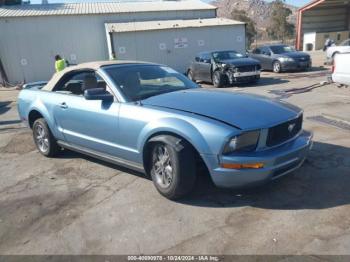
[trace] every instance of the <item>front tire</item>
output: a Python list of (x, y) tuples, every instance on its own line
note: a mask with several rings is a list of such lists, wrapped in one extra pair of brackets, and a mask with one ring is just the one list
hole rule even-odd
[(215, 71), (213, 74), (213, 78), (212, 81), (215, 88), (222, 88), (226, 86), (227, 84), (227, 76), (223, 74), (219, 71)]
[[(153, 145), (151, 152), (151, 168), (150, 172), (154, 184), (159, 193), (170, 200), (176, 200), (184, 197), (193, 189), (196, 178), (196, 173), (195, 158), (193, 150), (188, 144), (181, 141), (179, 145), (172, 145), (172, 143), (168, 143), (158, 142)], [(170, 142), (172, 137), (171, 136), (169, 140)]]
[(282, 69), (282, 65), (279, 61), (275, 61), (273, 64), (273, 72), (276, 73), (281, 73)]
[(41, 118), (39, 118), (34, 122), (33, 127), (33, 138), (37, 148), (41, 154), (47, 157), (54, 157), (59, 152), (60, 148), (57, 143), (50, 130), (45, 119)]

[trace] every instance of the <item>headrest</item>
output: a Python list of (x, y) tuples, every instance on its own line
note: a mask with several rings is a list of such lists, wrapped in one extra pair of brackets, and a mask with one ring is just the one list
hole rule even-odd
[(92, 75), (93, 74), (89, 74), (87, 75), (86, 75), (83, 81), (82, 90), (84, 91), (88, 89), (98, 88), (98, 82), (96, 76)]
[(68, 91), (69, 91), (73, 94), (79, 95), (83, 93), (82, 91), (82, 87), (81, 83), (76, 83), (72, 82), (67, 84), (65, 89)]

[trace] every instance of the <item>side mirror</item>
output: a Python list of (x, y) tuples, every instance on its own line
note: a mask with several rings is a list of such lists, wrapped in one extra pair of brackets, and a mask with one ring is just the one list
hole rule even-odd
[(200, 62), (200, 58), (199, 57), (195, 57), (195, 60), (196, 62)]
[(112, 95), (104, 89), (102, 88), (91, 88), (93, 89), (88, 89), (84, 91), (84, 96), (86, 100), (100, 100), (106, 102), (113, 102), (114, 100), (114, 99), (113, 95)]

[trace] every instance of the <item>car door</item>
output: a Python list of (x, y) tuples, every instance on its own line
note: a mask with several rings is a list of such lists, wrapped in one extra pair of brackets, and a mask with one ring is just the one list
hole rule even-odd
[(262, 69), (267, 69), (264, 66), (264, 62), (265, 58), (263, 54), (262, 53), (261, 48), (258, 48), (254, 49), (250, 55), (250, 57), (259, 61), (262, 67)]
[(203, 81), (207, 81), (210, 82), (212, 81), (211, 76), (212, 63), (211, 58), (211, 54), (209, 53), (202, 53), (200, 57), (199, 68), (199, 79)]
[(200, 67), (199, 62), (200, 64), (200, 59), (199, 55), (197, 55), (191, 65), (191, 69), (193, 74), (194, 79), (199, 80), (200, 80), (199, 77), (199, 71)]
[(58, 97), (57, 105), (54, 110), (54, 115), (60, 129), (64, 136), (66, 142), (73, 145), (117, 156), (119, 154), (118, 139), (118, 131), (119, 111), (120, 105), (117, 101), (109, 102), (105, 102), (98, 100), (86, 100), (83, 95), (83, 90), (84, 82), (87, 78), (92, 76), (97, 78), (96, 88), (100, 88), (106, 86), (106, 90), (112, 91), (106, 85), (102, 78), (95, 72), (90, 70), (86, 71), (83, 70), (72, 74), (58, 84), (54, 91), (61, 94)]
[(272, 70), (273, 66), (273, 62), (272, 51), (267, 47), (262, 47), (260, 48), (261, 52), (261, 64), (263, 69), (268, 70)]

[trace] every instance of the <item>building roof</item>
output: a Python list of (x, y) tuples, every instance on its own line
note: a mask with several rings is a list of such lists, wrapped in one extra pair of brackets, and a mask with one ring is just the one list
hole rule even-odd
[(182, 20), (176, 20), (154, 21), (139, 22), (117, 23), (107, 23), (106, 26), (109, 32), (115, 32), (119, 33), (126, 32), (145, 31), (160, 30), (170, 29), (189, 28), (207, 27), (218, 26), (230, 25), (245, 24), (245, 23), (229, 19), (223, 18), (208, 18), (206, 19)]
[(349, 5), (349, 1), (339, 0), (314, 0), (300, 8), (299, 11), (305, 11), (311, 9), (315, 7), (320, 8), (341, 7), (347, 6)]
[(93, 14), (97, 15), (102, 14), (128, 13), (141, 12), (175, 11), (198, 10), (214, 10), (217, 8), (198, 0), (184, 0), (180, 1), (154, 1), (132, 2), (109, 2), (87, 3), (72, 3), (50, 4), (32, 4), (12, 6), (0, 6), (0, 18), (5, 17), (21, 17), (44, 16), (71, 15), (89, 15)]

